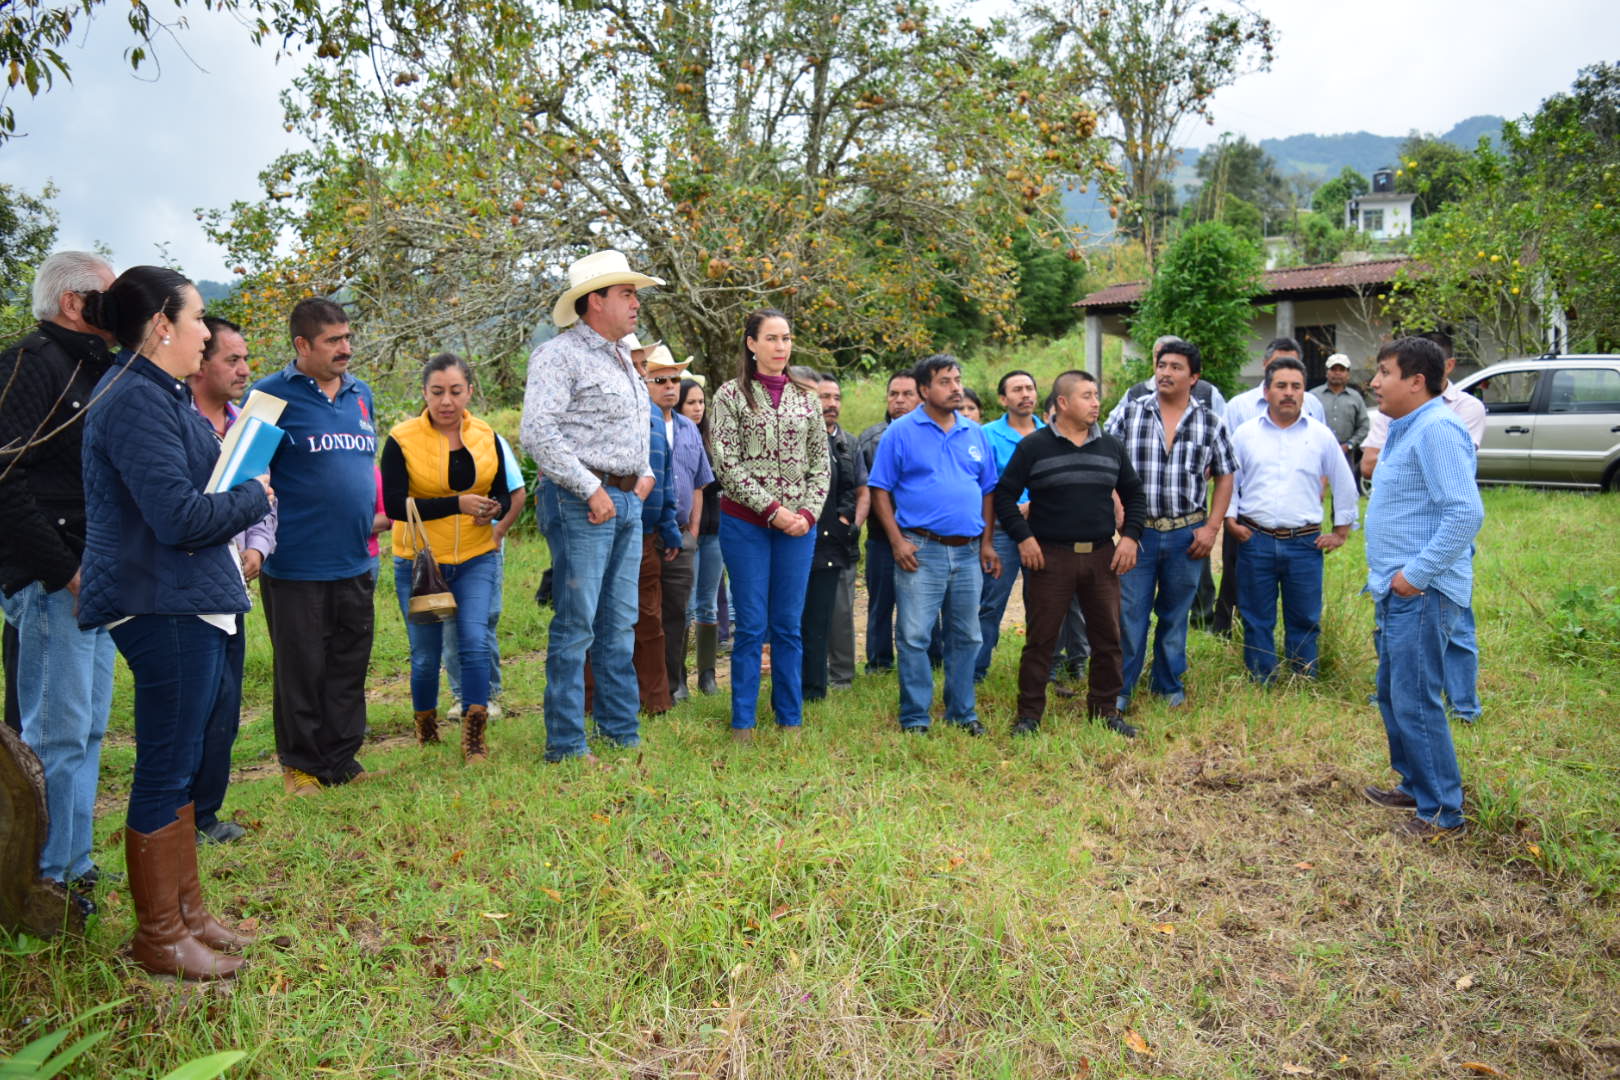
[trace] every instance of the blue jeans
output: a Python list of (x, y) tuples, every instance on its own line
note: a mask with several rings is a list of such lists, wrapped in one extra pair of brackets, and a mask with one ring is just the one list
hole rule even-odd
[(801, 624), (816, 536), (814, 530), (793, 538), (778, 530), (752, 524), (724, 512), (720, 519), (720, 541), (731, 586), (734, 624), (731, 666), (732, 728), (754, 728), (761, 680), (762, 646), (768, 636), (772, 650), (772, 707), (777, 724), (786, 728), (802, 724), (803, 650)]
[(174, 822), (178, 810), (189, 802), (191, 786), (201, 760), (205, 731), (217, 697), (225, 661), (226, 633), (193, 615), (141, 615), (121, 624), (109, 631), (130, 670), (134, 687), (134, 716), (136, 755), (126, 826), (138, 833), (151, 834)]
[(980, 682), (985, 678), (999, 640), (1000, 623), (1021, 569), (1018, 546), (1008, 534), (998, 526), (993, 537), (994, 548), (1001, 561), (1002, 574), (999, 578), (983, 573), (979, 613), (981, 644), (974, 668), (974, 682)]
[(105, 629), (80, 630), (74, 613), (75, 597), (65, 588), (48, 593), (41, 582), (33, 582), (3, 600), (6, 619), (19, 633), (16, 686), (23, 740), (36, 752), (43, 767), (50, 826), (40, 858), (40, 874), (61, 883), (87, 872), (92, 867), (93, 811), (98, 782), (101, 747), (110, 714), (115, 653), (113, 641)]
[(944, 622), (944, 700), (946, 721), (964, 726), (977, 720), (973, 670), (981, 646), (979, 617), (982, 576), (977, 542), (952, 547), (907, 531), (905, 539), (916, 546), (917, 570), (909, 573), (896, 567), (893, 578), (896, 601), (896, 643), (900, 697), (900, 725), (904, 728), (928, 728), (933, 694), (933, 675), (928, 650), (937, 623)]
[(1432, 587), (1416, 597), (1401, 597), (1390, 591), (1375, 600), (1379, 663), (1376, 693), (1388, 740), (1391, 766), (1402, 778), (1398, 789), (1416, 799), (1416, 816), (1446, 829), (1462, 823), (1463, 787), (1442, 696), (1448, 638), (1464, 609)]
[(1124, 689), (1117, 706), (1125, 710), (1145, 665), (1150, 614), (1157, 616), (1150, 687), (1152, 692), (1168, 698), (1173, 706), (1185, 702), (1183, 678), (1187, 669), (1186, 646), (1188, 615), (1198, 588), (1203, 560), (1190, 559), (1186, 554), (1197, 526), (1191, 525), (1166, 532), (1144, 528), (1136, 567), (1121, 577), (1121, 632)]
[(694, 584), (688, 603), (687, 613), (689, 621), (700, 624), (713, 625), (717, 623), (717, 609), (720, 580), (725, 567), (721, 552), (719, 534), (698, 535), (693, 573)]
[[(488, 700), (492, 702), (500, 696), (501, 686), (500, 657), (498, 647), (498, 627), (503, 606), (504, 572), (504, 547), (497, 549), (492, 556), (495, 561), (494, 578), (491, 587), (487, 627), (488, 668)], [(460, 665), (458, 619), (441, 624), (443, 633), (442, 648), (443, 665), (447, 676), (452, 700), (458, 704), (463, 701)]]
[[(1256, 530), (1238, 547), (1237, 604), (1244, 626), (1243, 658), (1251, 677), (1262, 683), (1272, 682), (1279, 662), (1274, 639), (1280, 590), (1284, 625), (1284, 658), (1302, 674), (1314, 678), (1318, 672), (1318, 646), (1323, 590), (1323, 552), (1316, 547), (1317, 535), (1281, 539)], [(1239, 543), (1229, 535), (1226, 542)]]
[[(440, 564), (440, 569), (456, 600), (455, 620), (462, 639), (459, 654), (464, 705), (488, 705), (490, 660), (488, 649), (489, 610), (499, 574), (499, 554), (493, 551), (458, 564)], [(405, 620), (411, 655), (410, 683), (414, 710), (424, 711), (437, 709), (444, 622), (419, 624), (409, 621), (408, 609), (411, 587), (412, 559), (395, 557), (394, 564), (397, 597)]]
[(891, 545), (874, 522), (866, 543), (866, 576), (868, 596), (866, 655), (866, 670), (870, 672), (891, 669), (895, 662), (894, 628), (893, 623), (895, 607), (894, 562)]
[(206, 725), (199, 763), (189, 791), (189, 799), (194, 805), (194, 822), (199, 830), (216, 825), (229, 783), (232, 750), (239, 730), (245, 653), (245, 618), (239, 614), (236, 618), (237, 633), (226, 636), (218, 692)]
[(1459, 718), (1470, 723), (1478, 720), (1482, 712), (1477, 686), (1479, 660), (1474, 609), (1470, 606), (1460, 608), (1458, 616), (1453, 622), (1447, 642), (1444, 665), (1444, 691), (1450, 710)]
[(546, 761), (555, 762), (587, 753), (584, 719), (584, 665), (589, 651), (595, 677), (593, 711), (598, 731), (621, 746), (639, 745), (639, 690), (633, 665), (634, 628), (638, 613), (639, 575), (642, 550), (642, 503), (634, 493), (603, 487), (617, 512), (613, 519), (594, 525), (588, 521), (585, 501), (545, 479), (537, 489), (537, 517), (550, 549), (553, 569), (553, 615), (548, 629), (544, 707), (547, 736)]

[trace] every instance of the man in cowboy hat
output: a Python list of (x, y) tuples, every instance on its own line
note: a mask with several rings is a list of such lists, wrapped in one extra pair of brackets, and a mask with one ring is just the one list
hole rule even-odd
[(623, 253), (607, 249), (582, 258), (568, 268), (569, 285), (554, 305), (553, 320), (562, 333), (538, 347), (530, 359), (520, 439), (544, 476), (537, 493), (537, 518), (550, 548), (554, 573), (553, 614), (548, 634), (544, 707), (548, 762), (589, 756), (584, 729), (584, 663), (589, 650), (596, 676), (593, 712), (599, 732), (621, 748), (638, 745), (638, 688), (632, 664), (642, 540), (642, 503), (655, 483), (649, 462), (650, 404), (645, 385), (622, 341), (636, 329), (639, 306), (638, 288), (665, 284), (662, 280), (632, 271)]

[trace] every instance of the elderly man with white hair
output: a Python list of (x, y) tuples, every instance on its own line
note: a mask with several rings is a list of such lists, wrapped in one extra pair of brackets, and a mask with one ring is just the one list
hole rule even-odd
[(80, 630), (76, 615), (80, 562), (85, 544), (85, 503), (81, 470), (82, 420), (93, 404), (94, 387), (111, 365), (110, 338), (83, 319), (85, 293), (109, 288), (116, 275), (106, 261), (89, 253), (66, 251), (51, 255), (37, 270), (32, 291), (32, 312), (39, 326), (0, 355), (0, 517), (0, 589), (6, 620), (17, 633), (15, 668), (7, 672), (15, 688), (22, 738), (39, 756), (44, 771), (49, 828), (40, 859), (40, 876), (71, 887), (70, 898), (85, 915), (95, 911), (90, 896), (100, 872), (91, 859), (93, 811), (98, 782), (101, 744), (110, 713), (115, 649), (107, 628)]

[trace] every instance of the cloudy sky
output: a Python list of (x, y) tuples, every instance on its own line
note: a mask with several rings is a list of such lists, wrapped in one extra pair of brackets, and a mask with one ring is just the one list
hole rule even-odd
[[(66, 54), (75, 76), (38, 100), (12, 94), (21, 136), (0, 149), (0, 181), (36, 190), (48, 179), (60, 186), (61, 246), (109, 245), (119, 266), (156, 259), (160, 241), (192, 276), (226, 280), (223, 254), (206, 241), (194, 211), (258, 196), (257, 173), (293, 139), (282, 130), (278, 96), (296, 71), (296, 61), (273, 61), (273, 47), (255, 48), (234, 18), (192, 7), (191, 27), (159, 45), (162, 68), (131, 75), (121, 53), (130, 43), (121, 19), (104, 17)], [(1544, 97), (1568, 87), (1580, 67), (1620, 59), (1620, 4), (1606, 0), (1362, 0), (1346, 5), (1316, 0), (1252, 0), (1278, 27), (1278, 57), (1270, 72), (1247, 77), (1216, 96), (1216, 125), (1187, 131), (1186, 142), (1200, 146), (1227, 130), (1257, 139), (1301, 133), (1444, 131), (1468, 116), (1491, 113), (1512, 117), (1532, 111)], [(984, 0), (1006, 10), (1014, 0)]]

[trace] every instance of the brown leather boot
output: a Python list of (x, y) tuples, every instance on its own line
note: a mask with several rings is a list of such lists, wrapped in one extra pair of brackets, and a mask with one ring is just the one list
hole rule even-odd
[(464, 708), (461, 729), (461, 744), (464, 763), (470, 765), (485, 763), (489, 755), (485, 739), (488, 716), (486, 705), (469, 705)]
[(438, 733), (437, 708), (423, 711), (417, 711), (413, 713), (415, 733), (419, 745), (439, 744), (441, 741)]
[[(193, 846), (189, 858), (182, 858), (179, 870), (179, 903), (181, 916), (194, 938), (213, 949), (222, 950), (238, 949), (253, 943), (254, 937), (234, 930), (219, 921), (206, 910), (201, 893), (195, 846)], [(177, 814), (182, 825), (194, 828), (194, 804), (188, 803)]]
[(128, 884), (137, 912), (137, 930), (130, 944), (130, 955), (135, 962), (151, 973), (191, 979), (230, 978), (241, 966), (244, 960), (214, 951), (193, 936), (180, 911), (180, 878), (185, 859), (195, 860), (194, 826), (178, 820), (147, 835), (126, 827), (125, 834)]

